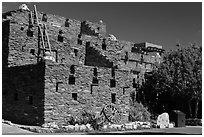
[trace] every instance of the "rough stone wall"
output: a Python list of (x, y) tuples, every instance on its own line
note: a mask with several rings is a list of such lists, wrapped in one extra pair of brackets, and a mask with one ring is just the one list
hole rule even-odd
[(38, 63), (40, 64), (27, 65), (19, 66), (4, 68), (2, 76), (2, 93), (3, 91), (2, 100), (2, 118), (10, 120), (16, 123), (32, 125), (40, 125), (44, 123), (44, 75), (45, 67), (44, 63)]
[[(130, 74), (128, 71), (124, 71), (116, 70), (115, 75), (116, 87), (110, 88), (111, 70), (110, 68), (97, 67), (98, 86), (91, 87), (94, 75), (93, 73), (94, 67), (75, 65), (75, 84), (73, 85), (69, 84), (69, 81), (70, 71), (71, 64), (62, 65), (54, 64), (51, 62), (47, 62), (46, 66), (45, 77), (45, 122), (51, 122), (56, 121), (59, 123), (63, 123), (65, 118), (71, 114), (79, 112), (82, 108), (91, 108), (95, 112), (99, 114), (105, 105), (111, 104), (111, 93), (116, 93), (116, 105), (120, 108), (122, 113), (124, 114), (123, 118), (123, 122), (127, 121), (128, 116), (127, 116), (129, 105), (129, 94), (133, 89), (131, 83)], [(77, 93), (77, 100), (72, 99), (72, 93)], [(60, 82), (57, 89), (57, 82)], [(125, 87), (130, 87), (127, 89), (122, 89)], [(49, 109), (52, 108), (52, 110)]]
[(105, 37), (106, 35), (106, 25), (103, 23), (93, 23), (89, 21), (85, 21), (81, 22), (81, 34), (85, 34), (87, 35), (99, 37)]
[[(128, 110), (129, 106), (130, 92), (135, 91), (132, 84), (134, 78), (141, 83), (145, 72), (145, 62), (152, 62), (153, 58), (144, 57), (144, 62), (141, 62), (141, 53), (133, 53), (131, 50), (135, 43), (123, 41), (112, 41), (106, 37), (106, 26), (103, 24), (92, 23), (87, 21), (81, 23), (80, 21), (69, 19), (69, 27), (65, 27), (65, 22), (66, 18), (54, 15), (47, 14), (48, 19), (47, 22), (42, 21), (43, 12), (38, 12), (40, 23), (46, 23), (52, 51), (55, 51), (57, 60), (56, 62), (45, 61), (44, 63), (40, 62), (37, 62), (38, 44), (38, 33), (36, 25), (34, 28), (34, 33), (33, 37), (28, 37), (27, 32), (29, 19), (28, 18), (28, 12), (13, 11), (3, 15), (3, 18), (8, 20), (3, 20), (3, 34), (2, 38), (3, 42), (3, 93), (7, 93), (3, 95), (3, 116), (14, 121), (29, 124), (41, 124), (45, 122), (54, 122), (63, 123), (67, 116), (77, 112), (84, 108), (92, 108), (93, 111), (99, 114), (104, 105), (111, 104), (111, 93), (116, 93), (116, 104), (120, 109), (123, 114), (123, 122), (127, 122), (128, 118)], [(111, 73), (113, 66), (115, 69), (115, 73), (116, 87), (110, 87), (110, 80), (113, 79)], [(94, 68), (97, 69), (98, 86), (93, 86)], [(63, 32), (63, 42), (58, 41), (58, 34), (61, 29)], [(75, 84), (69, 84), (69, 78), (71, 75), (75, 77)], [(32, 96), (33, 104), (27, 104), (29, 99), (25, 100), (28, 96)], [(17, 92), (18, 94), (19, 101), (12, 101)], [(72, 99), (72, 93), (77, 93), (77, 100)], [(70, 69), (73, 65), (76, 73), (72, 74)], [(15, 113), (14, 117), (11, 116), (12, 108)], [(106, 49), (102, 49), (102, 44), (106, 44)], [(34, 54), (30, 53), (31, 49), (36, 51)], [(91, 45), (87, 45), (88, 41)], [(150, 66), (148, 70), (152, 70)], [(82, 36), (79, 38), (79, 33)], [(9, 87), (15, 87), (12, 89)]]

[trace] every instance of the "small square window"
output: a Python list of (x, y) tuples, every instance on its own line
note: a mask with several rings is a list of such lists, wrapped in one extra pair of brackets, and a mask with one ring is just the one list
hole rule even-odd
[(110, 82), (110, 87), (116, 87), (116, 80), (115, 79), (111, 79)]
[(33, 55), (35, 55), (35, 49), (30, 49), (30, 53)]
[(78, 39), (77, 42), (77, 44), (82, 45), (82, 40)]
[(72, 98), (73, 100), (77, 100), (77, 93), (72, 93)]
[(75, 83), (75, 77), (71, 75), (70, 75), (69, 79), (69, 83), (70, 85), (74, 85)]
[(116, 93), (111, 93), (111, 103), (114, 103), (115, 105), (116, 101)]
[(94, 84), (98, 84), (98, 79), (95, 77), (94, 76), (92, 83)]

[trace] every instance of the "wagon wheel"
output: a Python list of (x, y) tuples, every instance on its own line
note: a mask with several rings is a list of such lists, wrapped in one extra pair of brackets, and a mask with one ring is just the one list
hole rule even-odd
[(107, 105), (103, 108), (102, 113), (103, 111), (104, 116), (108, 122), (115, 123), (120, 123), (121, 119), (121, 112), (113, 105)]

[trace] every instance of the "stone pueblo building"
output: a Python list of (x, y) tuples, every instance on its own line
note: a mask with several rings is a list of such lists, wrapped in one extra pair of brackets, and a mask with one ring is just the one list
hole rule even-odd
[(2, 93), (2, 112), (3, 118), (16, 123), (31, 125), (41, 125), (45, 123), (54, 122), (63, 124), (66, 117), (76, 113), (85, 108), (89, 109), (98, 115), (102, 115), (102, 110), (109, 111), (120, 114), (111, 118), (107, 116), (108, 120), (114, 123), (120, 122), (123, 123), (128, 121), (128, 114), (130, 98), (130, 93), (136, 91), (139, 84), (143, 83), (145, 73), (150, 72), (161, 60), (160, 56), (163, 51), (161, 46), (145, 42), (143, 43), (135, 43), (113, 39), (106, 35), (106, 25), (101, 20), (98, 24), (87, 21), (80, 21), (66, 18), (37, 11), (36, 6), (34, 11), (20, 10), (11, 11), (2, 14)]

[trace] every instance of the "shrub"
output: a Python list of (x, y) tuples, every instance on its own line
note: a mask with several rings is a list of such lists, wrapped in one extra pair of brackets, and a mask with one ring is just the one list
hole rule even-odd
[(150, 112), (148, 112), (147, 108), (146, 108), (140, 103), (135, 102), (130, 106), (129, 113), (129, 121), (148, 121), (150, 120), (150, 116), (151, 116)]
[(83, 110), (79, 112), (75, 115), (70, 116), (64, 120), (67, 122), (65, 123), (69, 125), (73, 125), (77, 124), (81, 125), (84, 124), (82, 125), (90, 124), (93, 128), (94, 130), (98, 130), (103, 126), (101, 122), (100, 124), (100, 118), (96, 116), (96, 114), (90, 110), (86, 109), (83, 109)]

